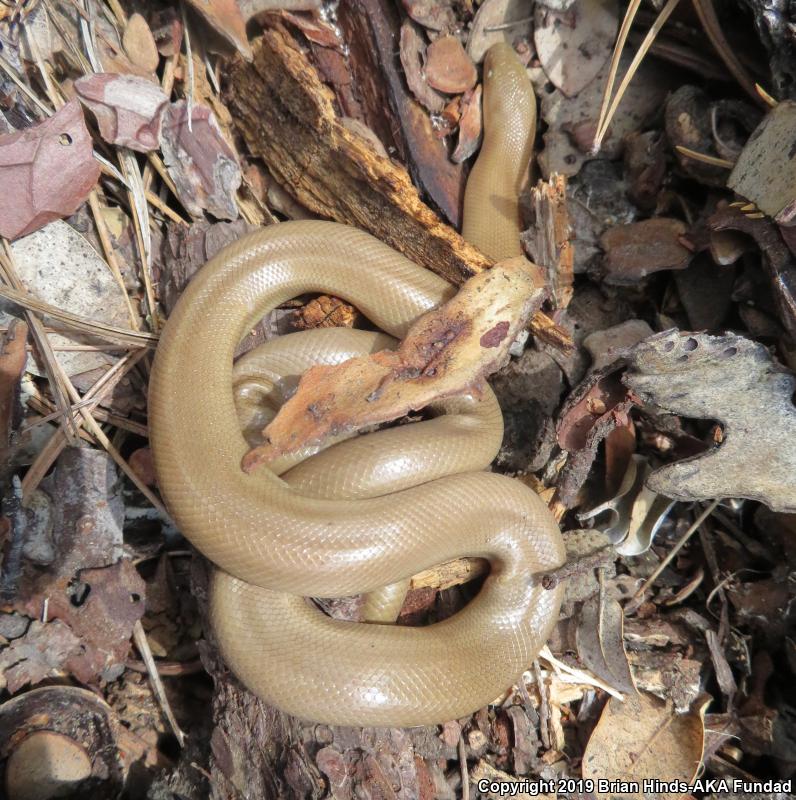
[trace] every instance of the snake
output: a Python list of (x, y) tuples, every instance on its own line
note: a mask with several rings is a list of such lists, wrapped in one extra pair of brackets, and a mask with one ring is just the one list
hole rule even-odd
[[(225, 662), (240, 682), (265, 702), (297, 717), (320, 724), (405, 727), (436, 724), (469, 715), (506, 692), (535, 659), (557, 620), (563, 588), (544, 589), (541, 577), (565, 562), (563, 541), (555, 519), (539, 496), (520, 480), (487, 471), (502, 443), (503, 423), (499, 405), (490, 387), (435, 403), (422, 420), (335, 440), (330, 446), (309, 448), (246, 475), (240, 463), (257, 433), (295, 389), (298, 376), (312, 364), (338, 364), (349, 358), (395, 346), (414, 321), (452, 297), (454, 287), (363, 230), (333, 221), (303, 220), (274, 223), (226, 246), (196, 273), (181, 296), (161, 333), (149, 382), (149, 436), (159, 487), (169, 512), (185, 537), (215, 565), (209, 584), (208, 620)], [(484, 62), (484, 141), (465, 190), (463, 235), (495, 260), (521, 254), (518, 195), (528, 172), (535, 128), (535, 98), (524, 68), (510, 45), (498, 44), (489, 49)], [(462, 609), (444, 620), (421, 626), (395, 624), (411, 576), (462, 557), (486, 558), (490, 570), (478, 592)], [(307, 293), (330, 293), (353, 304), (379, 330), (327, 329), (300, 331), (272, 339), (235, 361), (236, 346), (266, 312)], [(341, 598), (364, 593), (363, 621), (334, 618), (310, 598)]]

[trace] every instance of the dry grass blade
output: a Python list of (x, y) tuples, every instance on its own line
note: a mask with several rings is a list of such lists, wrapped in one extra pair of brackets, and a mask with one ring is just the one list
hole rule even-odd
[(179, 726), (174, 715), (170, 705), (144, 630), (139, 619), (134, 623), (133, 635), (136, 646), (146, 666), (154, 692), (170, 726), (181, 748), (185, 746), (185, 734)]
[(678, 4), (680, 0), (668, 0), (643, 40), (619, 86), (602, 123), (598, 128), (594, 143), (593, 150), (598, 151), (612, 119), (631, 81), (658, 34)]
[(115, 256), (96, 189), (89, 194), (89, 203), (95, 223), (99, 239), (106, 258), (106, 263), (121, 289), (127, 305), (132, 327), (135, 329), (139, 328), (138, 320), (133, 307), (122, 276), (120, 268)]
[[(604, 120), (607, 112), (620, 61), (621, 55), (627, 40), (633, 22), (640, 6), (641, 0), (631, 0), (625, 15), (612, 53), (608, 77), (604, 91), (596, 131), (598, 132), (602, 129)], [(596, 138), (593, 150), (596, 153), (599, 148)]]
[[(99, 403), (103, 401), (119, 382), (140, 360), (146, 351), (140, 350), (134, 353), (129, 353), (115, 364), (89, 389), (81, 400), (70, 408), (70, 413), (77, 411), (84, 403), (86, 408), (93, 411)], [(22, 484), (24, 496), (27, 496), (38, 487), (39, 483), (52, 466), (59, 455), (67, 444), (62, 428), (59, 428), (40, 451), (35, 460), (25, 475)], [(83, 419), (76, 419), (75, 423), (78, 429), (82, 428)], [(81, 430), (82, 438), (91, 438)]]
[(119, 148), (118, 153), (120, 165), (127, 180), (129, 201), (133, 214), (134, 226), (142, 263), (141, 273), (146, 295), (148, 313), (153, 329), (156, 329), (157, 321), (156, 306), (150, 271), (151, 255), (151, 245), (150, 222), (148, 206), (142, 179), (137, 162), (133, 153), (126, 148)]
[(102, 340), (131, 347), (155, 348), (158, 337), (154, 334), (121, 328), (105, 323), (93, 320), (65, 311), (40, 300), (27, 292), (4, 285), (0, 285), (0, 297), (4, 297), (25, 309), (49, 317), (54, 321), (60, 322), (63, 327), (93, 336)]
[[(46, 374), (59, 410), (68, 412), (69, 404), (67, 393), (68, 378), (63, 372), (53, 352), (43, 323), (27, 309), (25, 314), (33, 340), (41, 357)], [(24, 286), (19, 278), (14, 263), (12, 251), (7, 240), (3, 239), (3, 256), (1, 264), (2, 280), (8, 285), (0, 288), (0, 295), (4, 290), (24, 293)], [(69, 443), (76, 443), (77, 435), (77, 429), (70, 414), (66, 419), (65, 435)]]
[(755, 82), (746, 70), (725, 38), (720, 25), (712, 0), (693, 0), (693, 5), (702, 26), (708, 38), (729, 71), (748, 95), (757, 103), (766, 102), (757, 91)]
[(713, 156), (696, 151), (681, 145), (676, 145), (675, 148), (679, 153), (689, 158), (714, 166), (732, 169), (734, 165), (734, 162), (718, 157)]
[(2, 55), (0, 55), (0, 67), (8, 77), (17, 87), (37, 108), (45, 117), (51, 116), (54, 112), (44, 104), (37, 96), (20, 78), (15, 71)]
[(765, 90), (759, 83), (755, 83), (755, 89), (758, 94), (769, 107), (773, 108), (778, 105), (778, 101)]

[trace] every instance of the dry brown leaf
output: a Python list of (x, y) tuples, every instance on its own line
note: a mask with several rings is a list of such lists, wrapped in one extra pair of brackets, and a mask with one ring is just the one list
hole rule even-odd
[(623, 633), (624, 614), (621, 605), (603, 589), (586, 601), (582, 606), (580, 619), (576, 632), (576, 641), (579, 658), (596, 677), (623, 693), (634, 695), (636, 691), (624, 646)]
[(86, 127), (80, 103), (76, 99), (71, 101), (50, 118), (30, 128), (0, 137), (0, 180), (3, 190), (0, 194), (0, 235), (12, 240), (30, 233), (57, 219), (71, 215), (87, 198), (99, 178), (100, 166), (93, 156), (93, 147), (91, 137)]
[(140, 68), (154, 73), (159, 63), (159, 53), (152, 32), (143, 16), (138, 13), (134, 13), (130, 17), (124, 30), (122, 40), (123, 46), (130, 60)]
[(74, 85), (78, 97), (95, 115), (103, 139), (111, 144), (126, 147), (141, 152), (158, 150), (162, 114), (169, 100), (158, 84), (143, 78), (130, 75), (121, 75), (106, 72), (87, 75), (77, 80)]
[(239, 6), (236, 0), (189, 0), (190, 6), (198, 12), (221, 36), (235, 47), (247, 61), (251, 61), (252, 53), (246, 32), (245, 22)]
[[(682, 793), (661, 792), (643, 785), (644, 780), (679, 781), (691, 783), (696, 775), (702, 760), (704, 736), (704, 713), (710, 698), (706, 698), (687, 714), (677, 714), (670, 704), (646, 694), (630, 696), (623, 702), (611, 697), (606, 705), (599, 722), (590, 739), (583, 757), (582, 772), (584, 778), (594, 780), (599, 790), (594, 793), (599, 798), (623, 797), (641, 800), (653, 794), (660, 798), (682, 799)], [(625, 782), (629, 785), (624, 792), (621, 787), (599, 789), (599, 780)]]
[(757, 500), (777, 511), (796, 511), (796, 410), (792, 402), (796, 379), (790, 372), (776, 363), (763, 345), (733, 334), (714, 336), (670, 330), (656, 335), (640, 343), (633, 351), (624, 381), (644, 402), (671, 413), (693, 418), (718, 420), (724, 424), (722, 444), (706, 453), (658, 468), (647, 480), (648, 487), (668, 497), (687, 501), (721, 497), (736, 497)]
[(481, 143), (482, 133), (482, 86), (478, 85), (474, 91), (463, 95), (460, 102), (461, 114), (459, 120), (458, 142), (456, 148), (451, 156), (452, 160), (457, 163), (463, 162), (476, 152)]
[(459, 21), (453, 9), (452, 0), (402, 0), (404, 7), (411, 18), (425, 27), (434, 30), (455, 29)]
[(618, 25), (618, 0), (577, 0), (566, 12), (558, 12), (540, 4), (536, 5), (534, 39), (539, 59), (548, 79), (569, 98), (575, 96), (592, 81), (607, 61), (613, 47)]
[(458, 94), (473, 88), (477, 80), (477, 72), (472, 61), (465, 51), (459, 39), (454, 36), (445, 36), (437, 39), (428, 46), (426, 68), (426, 75), (429, 85), (436, 90), (449, 94)]
[(400, 31), (400, 57), (406, 79), (407, 84), (415, 99), (419, 102), (429, 111), (439, 113), (445, 106), (445, 98), (431, 87), (426, 80), (424, 75), (427, 45), (420, 27), (408, 17), (403, 21)]
[(604, 265), (606, 270), (605, 282), (614, 284), (635, 283), (649, 274), (663, 270), (677, 270), (687, 268), (694, 254), (679, 241), (686, 231), (686, 225), (680, 220), (662, 217), (657, 217), (639, 222), (611, 227), (600, 237), (600, 245), (605, 251)]
[(359, 430), (366, 426), (390, 421), (439, 399), (478, 387), (482, 378), (505, 363), (510, 345), (542, 303), (545, 293), (539, 268), (522, 258), (515, 258), (500, 263), (468, 280), (453, 299), (416, 321), (397, 350), (380, 352), (370, 356), (351, 359), (335, 367), (317, 366), (305, 373), (294, 396), (287, 402), (264, 432), (267, 442), (244, 456), (244, 470), (250, 471), (260, 464), (311, 445), (320, 445), (333, 431), (335, 435)]
[(482, 61), (487, 50), (494, 44), (505, 41), (511, 44), (520, 39), (530, 39), (533, 28), (533, 19), (530, 6), (526, 0), (484, 0), (474, 17), (467, 43), (467, 52), (476, 64)]
[(235, 197), (242, 178), (240, 168), (236, 156), (224, 138), (215, 116), (207, 106), (195, 105), (191, 113), (191, 131), (188, 125), (188, 107), (184, 100), (171, 105), (164, 111), (162, 119), (161, 145), (166, 166), (175, 184), (180, 201), (193, 216), (202, 218), (204, 208), (219, 219), (235, 220), (239, 216)]

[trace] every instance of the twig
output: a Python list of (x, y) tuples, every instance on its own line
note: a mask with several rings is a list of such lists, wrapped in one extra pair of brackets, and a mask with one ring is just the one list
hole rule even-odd
[(680, 538), (664, 559), (633, 595), (623, 609), (626, 615), (633, 612), (639, 607), (641, 598), (650, 586), (669, 564), (703, 522), (720, 503), (722, 498), (717, 498), (709, 504)]
[(734, 162), (718, 157), (713, 156), (696, 151), (681, 145), (676, 145), (675, 148), (679, 153), (689, 158), (711, 165), (731, 169), (734, 167)]
[(555, 588), (563, 581), (576, 575), (582, 575), (595, 569), (613, 563), (617, 558), (617, 554), (612, 545), (606, 545), (594, 553), (566, 563), (552, 572), (544, 574), (541, 579), (541, 583), (544, 589), (551, 590)]
[(133, 635), (136, 646), (147, 668), (152, 688), (164, 714), (180, 746), (185, 747), (185, 735), (179, 726), (167, 698), (166, 693), (150, 648), (141, 621), (137, 620), (134, 625)]
[(108, 267), (122, 290), (127, 306), (132, 326), (135, 330), (139, 328), (138, 319), (126, 288), (122, 274), (111, 243), (107, 225), (102, 214), (102, 210), (96, 189), (89, 194), (89, 205), (93, 215), (99, 239), (105, 255)]
[(462, 800), (469, 800), (470, 796), (469, 777), (465, 744), (464, 742), (463, 733), (460, 732), (458, 744), (458, 755), (461, 775), (462, 791)]
[[(541, 666), (537, 657), (533, 663), (533, 668), (540, 699), (539, 711), (540, 723), (540, 731), (543, 745), (548, 751), (551, 747), (549, 726), (550, 714), (550, 708), (547, 695), (547, 689), (543, 681)], [(521, 682), (524, 687), (524, 681)]]

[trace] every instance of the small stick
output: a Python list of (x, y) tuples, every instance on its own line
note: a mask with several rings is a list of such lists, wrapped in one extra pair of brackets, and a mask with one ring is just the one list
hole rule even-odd
[(544, 589), (551, 590), (555, 588), (563, 581), (571, 577), (584, 574), (596, 568), (609, 565), (615, 561), (617, 557), (616, 552), (611, 545), (606, 545), (594, 553), (575, 560), (567, 562), (552, 572), (544, 574), (541, 579), (541, 583)]
[(533, 668), (539, 693), (540, 701), (539, 711), (540, 723), (540, 731), (543, 745), (545, 749), (550, 750), (551, 746), (549, 726), (550, 714), (550, 708), (547, 693), (547, 688), (544, 684), (540, 664), (537, 657), (533, 663)]
[(469, 777), (465, 745), (463, 735), (460, 731), (460, 735), (458, 743), (458, 755), (460, 767), (462, 787), (462, 800), (469, 800), (470, 796)]
[(179, 726), (169, 703), (143, 627), (139, 619), (134, 623), (133, 635), (136, 646), (146, 666), (154, 693), (169, 724), (181, 748), (185, 746), (185, 734)]
[(89, 194), (89, 204), (95, 223), (97, 231), (106, 259), (107, 264), (123, 293), (133, 329), (139, 329), (138, 320), (124, 282), (123, 277), (110, 240), (110, 235), (102, 212), (96, 188)]
[(676, 145), (675, 148), (679, 153), (689, 158), (711, 165), (731, 169), (734, 167), (734, 162), (718, 157), (713, 156), (696, 151), (681, 145)]

